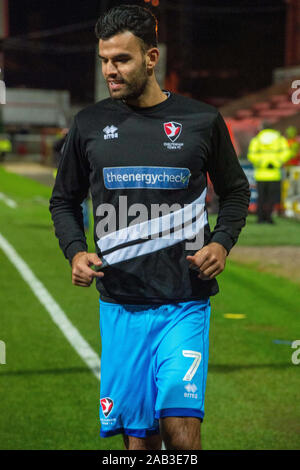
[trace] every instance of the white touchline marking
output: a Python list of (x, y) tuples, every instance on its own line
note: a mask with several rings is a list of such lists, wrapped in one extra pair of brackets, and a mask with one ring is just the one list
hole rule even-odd
[[(44, 286), (37, 278), (23, 259), (18, 254), (14, 248), (9, 243), (0, 233), (0, 246), (4, 252), (38, 299), (49, 313), (52, 319), (78, 354), (87, 365), (98, 380), (101, 378), (101, 363), (99, 357), (77, 330), (67, 317), (63, 311)], [(162, 450), (166, 449), (164, 442), (162, 440)]]
[(100, 375), (101, 365), (99, 356), (96, 353), (81, 335), (74, 325), (70, 321), (64, 312), (44, 286), (34, 274), (26, 263), (4, 237), (0, 234), (0, 246), (8, 258), (16, 268), (24, 280), (28, 285), (40, 302), (43, 305), (50, 315), (53, 321), (59, 328), (71, 345), (93, 373), (98, 380), (100, 380)]
[(0, 194), (0, 200), (4, 200), (3, 201), (8, 207), (13, 208), (15, 209), (18, 205), (15, 201), (7, 197), (5, 194), (1, 193)]

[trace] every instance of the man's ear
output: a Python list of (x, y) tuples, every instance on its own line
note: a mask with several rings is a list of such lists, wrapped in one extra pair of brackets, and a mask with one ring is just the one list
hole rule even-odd
[(146, 60), (147, 69), (150, 71), (154, 69), (159, 59), (159, 52), (158, 48), (153, 47), (147, 51), (147, 55)]

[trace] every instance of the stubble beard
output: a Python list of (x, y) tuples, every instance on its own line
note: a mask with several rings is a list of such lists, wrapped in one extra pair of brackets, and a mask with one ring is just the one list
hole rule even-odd
[(145, 64), (143, 64), (140, 70), (130, 82), (123, 79), (123, 83), (125, 84), (125, 89), (119, 92), (115, 92), (111, 91), (109, 87), (108, 87), (111, 98), (119, 100), (127, 101), (130, 100), (134, 100), (140, 97), (144, 92), (148, 83), (149, 78), (147, 72), (145, 68)]

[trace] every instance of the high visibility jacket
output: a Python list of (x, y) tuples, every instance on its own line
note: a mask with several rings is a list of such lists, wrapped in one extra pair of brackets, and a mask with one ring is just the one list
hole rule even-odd
[(7, 139), (1, 139), (0, 137), (0, 152), (11, 152), (12, 148), (11, 142)]
[(251, 141), (249, 146), (247, 159), (254, 165), (254, 176), (257, 181), (281, 181), (281, 166), (292, 157), (292, 154), (287, 141), (280, 133), (281, 132), (271, 129), (265, 129), (258, 133)]

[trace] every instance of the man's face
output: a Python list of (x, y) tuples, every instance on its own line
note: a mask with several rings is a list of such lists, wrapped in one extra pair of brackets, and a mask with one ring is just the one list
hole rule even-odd
[(115, 99), (135, 99), (142, 95), (146, 87), (148, 80), (148, 76), (146, 68), (146, 58), (141, 48), (140, 40), (130, 32), (128, 31), (116, 35), (106, 40), (100, 39), (99, 44), (99, 53), (102, 63), (102, 72), (107, 84), (110, 96)]

